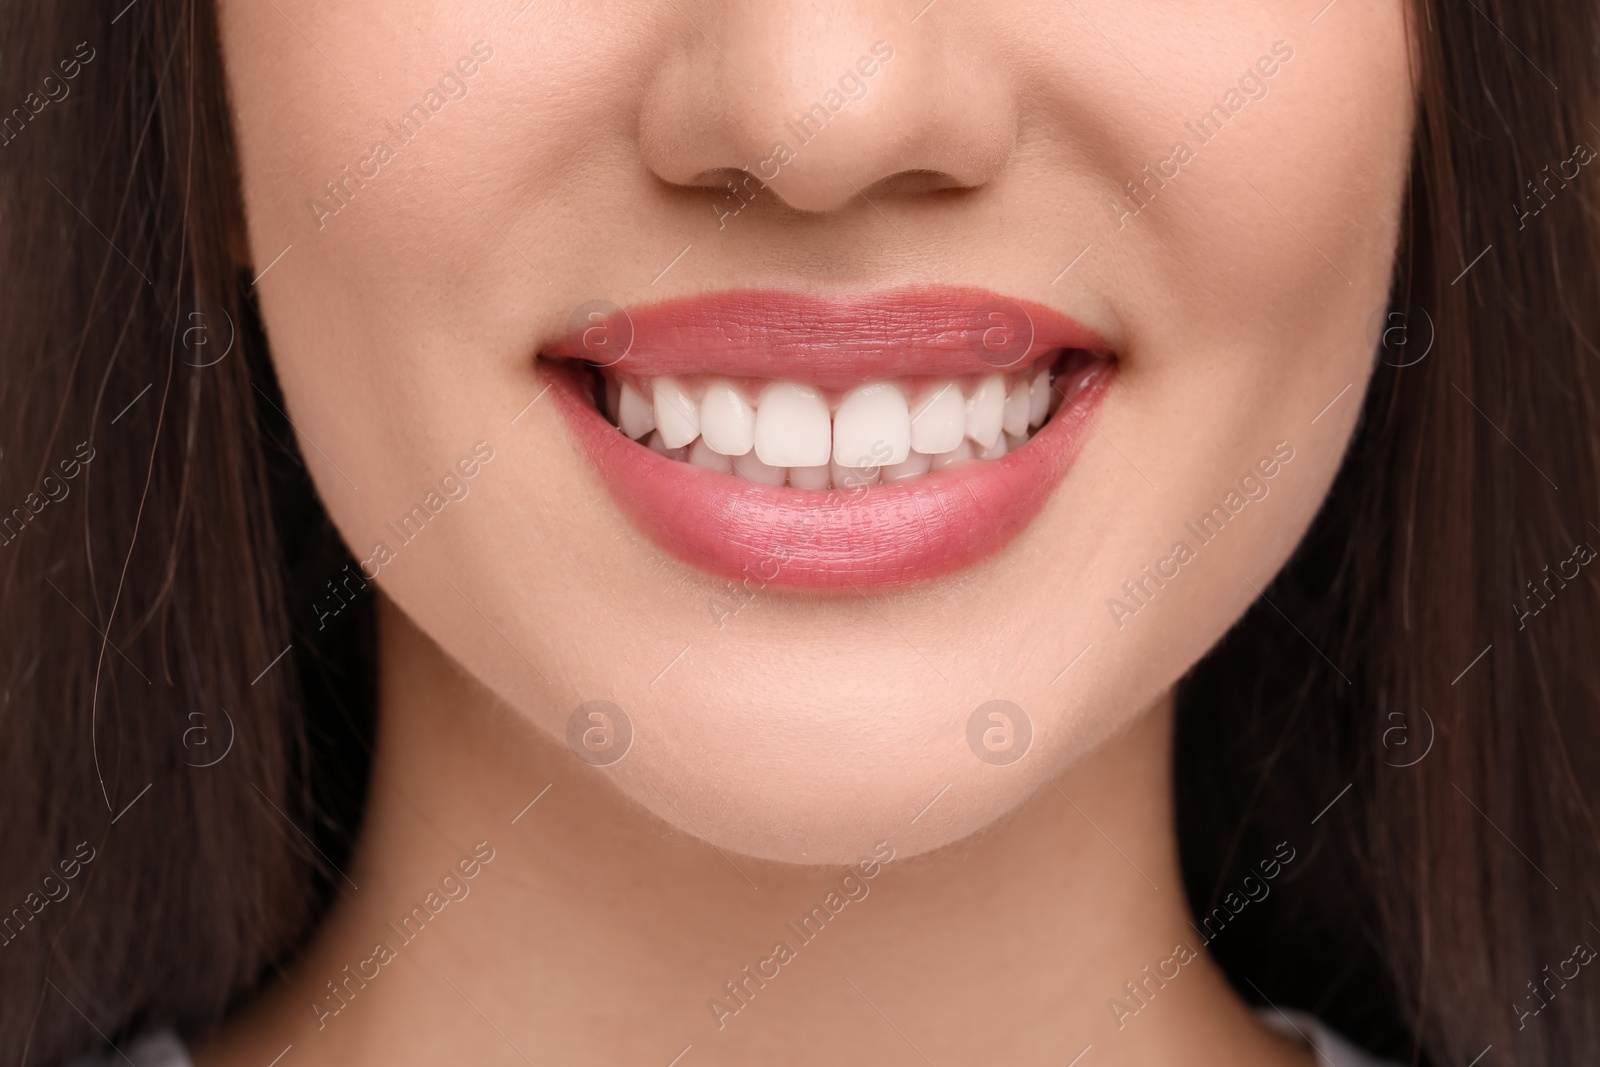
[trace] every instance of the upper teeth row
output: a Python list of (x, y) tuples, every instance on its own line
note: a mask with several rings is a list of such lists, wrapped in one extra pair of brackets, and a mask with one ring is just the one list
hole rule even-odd
[(796, 382), (772, 382), (761, 389), (753, 404), (735, 383), (717, 378), (705, 384), (698, 402), (685, 381), (669, 375), (640, 384), (612, 379), (608, 384), (608, 401), (620, 430), (636, 440), (656, 431), (664, 448), (685, 448), (699, 438), (706, 450), (731, 458), (750, 455), (771, 468), (826, 468), (830, 463), (847, 468), (875, 468), (905, 463), (913, 452), (935, 456), (956, 451), (968, 439), (980, 451), (994, 450), (1003, 433), (1018, 438), (1044, 423), (1050, 411), (1051, 383), (1049, 366), (1042, 366), (1009, 385), (999, 372), (982, 377), (967, 393), (956, 379), (930, 382), (913, 403), (899, 383), (878, 381), (853, 388), (832, 408), (820, 389)]

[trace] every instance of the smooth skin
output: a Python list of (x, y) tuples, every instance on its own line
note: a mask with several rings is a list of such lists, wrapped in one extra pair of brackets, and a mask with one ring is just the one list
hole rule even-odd
[[(1080, 0), (1065, 4), (710, 2), (450, 4), (220, 0), (253, 269), (280, 382), (319, 493), (357, 560), (390, 546), (371, 590), (381, 603), (380, 735), (367, 820), (343, 895), (303, 960), (200, 1052), (202, 1063), (298, 1063), (583, 1062), (680, 1063), (1068, 1063), (1085, 1045), (1100, 1064), (1310, 1062), (1307, 1050), (1263, 1027), (1196, 943), (1177, 874), (1169, 766), (1173, 685), (1264, 589), (1312, 520), (1347, 446), (1373, 360), (1373, 324), (1387, 297), (1412, 130), (1405, 13), (1396, 0), (1190, 4)], [(548, 403), (535, 354), (591, 299), (633, 305), (721, 289), (764, 287), (842, 296), (912, 284), (976, 285), (1059, 308), (1112, 342), (1120, 368), (1078, 462), (1033, 524), (1001, 553), (954, 577), (871, 597), (760, 591), (730, 617), (726, 584), (667, 555), (629, 524)], [(895, 850), (869, 889), (719, 1029), (709, 1002), (881, 841)], [(496, 857), (336, 1015), (321, 1016), (316, 1000), (480, 840)], [(720, 193), (729, 174), (771, 158), (774, 141), (881, 40), (894, 51), (849, 104), (734, 216)], [(625, 709), (635, 740), (621, 763), (591, 767), (567, 749), (567, 719), (596, 698)], [(1027, 756), (1003, 767), (975, 757), (966, 733), (974, 709), (999, 698), (1017, 705), (1033, 729)], [(1123, 587), (1163, 561), (1251, 473), (1263, 489), (1140, 606)], [(493, 451), (466, 486), (408, 545), (386, 531), (482, 441)], [(1200, 952), (1135, 1015), (1118, 1017), (1108, 1002), (1185, 941)], [(1123, 194), (1148, 166), (1169, 176), (1140, 209)], [(1220, 103), (1227, 122), (1205, 143), (1187, 126)], [(393, 128), (418, 103), (429, 118), (403, 145)], [(457, 99), (426, 96), (466, 56)]]

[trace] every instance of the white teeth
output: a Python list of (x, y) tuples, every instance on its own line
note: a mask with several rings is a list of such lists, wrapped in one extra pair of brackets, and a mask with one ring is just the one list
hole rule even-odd
[(808, 467), (793, 467), (788, 469), (788, 484), (794, 488), (817, 490), (823, 490), (829, 488), (830, 480), (830, 469), (828, 464)]
[(699, 406), (676, 379), (669, 376), (662, 376), (653, 380), (653, 402), (656, 427), (668, 447), (679, 447), (687, 445), (699, 435)]
[(931, 457), (931, 471), (935, 472), (975, 460), (975, 454), (969, 441), (964, 440), (953, 450)]
[(953, 450), (964, 437), (966, 428), (966, 401), (958, 384), (952, 380), (935, 384), (911, 411), (911, 426), (910, 447), (916, 451), (931, 455)]
[(881, 477), (881, 468), (873, 466), (862, 467), (846, 466), (834, 462), (830, 468), (834, 488), (848, 491), (879, 484)]
[(1031, 427), (1037, 427), (1043, 424), (1048, 416), (1051, 393), (1051, 374), (1048, 366), (1041, 368), (1033, 378), (1029, 388), (1029, 423)]
[(992, 447), (1002, 430), (1002, 422), (1006, 393), (1004, 379), (1000, 374), (991, 374), (982, 379), (972, 395), (967, 399), (965, 432), (967, 437), (980, 447)]
[(826, 401), (816, 389), (795, 383), (779, 382), (767, 386), (758, 399), (754, 430), (754, 452), (762, 462), (777, 467), (827, 465), (832, 451), (832, 432), (831, 415)]
[(882, 478), (885, 483), (889, 483), (919, 476), (930, 472), (933, 456), (912, 450), (905, 461), (884, 467), (882, 473)]
[(975, 450), (976, 457), (981, 460), (992, 460), (1004, 457), (1008, 451), (1008, 444), (1005, 434), (1000, 434), (996, 439), (995, 443), (987, 448), (979, 448)]
[(727, 456), (744, 455), (750, 451), (754, 442), (755, 410), (729, 383), (718, 381), (708, 386), (700, 406), (699, 417), (700, 431), (706, 444), (713, 450)]
[(604, 381), (605, 411), (615, 420), (619, 416), (621, 384), (617, 379), (608, 377)]
[(671, 459), (682, 461), (687, 459), (688, 450), (681, 447), (676, 448), (668, 447), (659, 431), (652, 431), (646, 443), (647, 447), (656, 452)]
[(1002, 428), (1007, 435), (1024, 435), (1028, 428), (1030, 409), (1030, 399), (1029, 384), (1025, 379), (1016, 383), (1006, 398), (1002, 413)]
[(911, 428), (909, 412), (904, 395), (898, 387), (889, 383), (875, 383), (857, 387), (844, 397), (833, 417), (832, 459), (835, 465), (859, 468), (880, 466), (903, 461), (911, 451)]
[(662, 376), (643, 383), (607, 376), (596, 397), (626, 436), (671, 459), (766, 485), (813, 491), (848, 491), (911, 479), (967, 463), (999, 459), (1025, 445), (1034, 431), (1049, 419), (1056, 397), (1049, 365), (1019, 376), (990, 373), (977, 380), (938, 380), (924, 383), (872, 382), (851, 389), (830, 409), (829, 397), (813, 386), (792, 382), (768, 382), (752, 405), (754, 383)]
[(710, 448), (703, 437), (695, 441), (688, 453), (688, 462), (693, 465), (725, 473), (732, 473), (733, 465), (728, 457)]
[(636, 440), (648, 434), (656, 428), (656, 421), (652, 403), (637, 391), (631, 384), (624, 382), (621, 387), (618, 401), (617, 414), (618, 425), (625, 435)]
[(782, 466), (771, 466), (761, 461), (754, 452), (735, 457), (731, 460), (734, 471), (737, 475), (747, 480), (773, 486), (784, 486), (788, 472)]

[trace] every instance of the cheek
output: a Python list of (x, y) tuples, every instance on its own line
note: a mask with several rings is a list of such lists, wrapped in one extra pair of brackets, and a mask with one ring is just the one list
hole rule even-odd
[[(1230, 365), (1284, 379), (1283, 363), (1308, 363), (1305, 339), (1337, 341), (1340, 365), (1349, 370), (1367, 357), (1358, 340), (1387, 291), (1409, 151), (1412, 107), (1401, 11), (1387, 0), (1359, 0), (1311, 25), (1282, 9), (1240, 21), (1223, 46), (1201, 51), (1170, 76), (1171, 103), (1139, 122), (1140, 136), (1126, 140), (1157, 146), (1118, 162), (1132, 179), (1182, 141), (1194, 155), (1174, 180), (1140, 187), (1141, 204), (1123, 196), (1115, 204), (1135, 212), (1104, 232), (1108, 244), (1132, 244), (1137, 272), (1123, 290), (1153, 297), (1147, 314), (1133, 316), (1149, 348), (1185, 360), (1195, 339), (1216, 339), (1240, 350)], [(1268, 54), (1278, 63), (1266, 96), (1253, 101), (1237, 90), (1237, 73)], [(1270, 360), (1260, 352), (1271, 345), (1279, 350)]]
[[(1149, 10), (1125, 11), (1107, 35), (1158, 42), (1128, 59), (1145, 71), (1162, 70), (1159, 106), (1139, 94), (1107, 95), (1101, 129), (1128, 131), (1105, 140), (1110, 194), (1094, 198), (1105, 214), (1082, 221), (1074, 246), (1091, 246), (1074, 273), (1112, 293), (1131, 335), (1117, 395), (1098, 422), (1098, 471), (1059, 499), (1038, 529), (1039, 557), (1053, 553), (1054, 586), (1075, 592), (1048, 635), (1022, 639), (1062, 666), (1080, 649), (1091, 649), (1071, 675), (1083, 701), (1074, 723), (1087, 736), (1112, 732), (1203, 655), (1269, 583), (1314, 516), (1340, 464), (1373, 364), (1370, 324), (1387, 299), (1410, 147), (1412, 107), (1399, 5), (1359, 1), (1308, 24), (1312, 14), (1277, 5), (1228, 18), (1226, 36), (1162, 55), (1187, 34), (1180, 26), (1151, 26)], [(1218, 131), (1197, 122), (1277, 40), (1293, 48), (1258, 101), (1242, 97)], [(1236, 515), (1224, 506), (1228, 495), (1280, 441), (1295, 449), (1261, 501), (1247, 501)], [(1119, 194), (1171, 154), (1179, 140), (1194, 153), (1175, 178), (1148, 182), (1142, 204)], [(1163, 585), (1142, 578), (1182, 542), (1196, 557)], [(1222, 507), (1216, 535), (1201, 528), (1200, 518)], [(1042, 703), (1061, 699), (1043, 684), (1031, 696)]]
[[(377, 543), (405, 553), (403, 518), (432, 492), (449, 500), (438, 484), (477, 440), (502, 445), (513, 415), (532, 396), (516, 390), (531, 381), (525, 349), (509, 336), (508, 310), (525, 305), (527, 292), (544, 283), (521, 254), (472, 203), (475, 178), (493, 167), (483, 115), (494, 108), (502, 60), (481, 61), (463, 96), (452, 99), (440, 86), (441, 74), (485, 40), (485, 27), (507, 31), (484, 4), (467, 4), (393, 21), (370, 2), (324, 7), (295, 2), (278, 11), (243, 3), (222, 4), (222, 27), (237, 134), (257, 293), (272, 336), (272, 355), (303, 454), (329, 512), (357, 557), (365, 560)], [(486, 298), (471, 280), (476, 272), (503, 278), (506, 290)], [(469, 497), (450, 503), (436, 523), (475, 503)]]

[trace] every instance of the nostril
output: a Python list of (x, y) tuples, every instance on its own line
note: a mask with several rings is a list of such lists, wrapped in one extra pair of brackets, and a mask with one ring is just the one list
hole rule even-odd
[(751, 169), (728, 167), (711, 168), (702, 172), (683, 184), (692, 188), (700, 188), (741, 196), (747, 200), (766, 188), (759, 176)]
[(728, 218), (739, 215), (747, 206), (763, 201), (772, 206), (782, 203), (758, 176), (749, 170), (723, 167), (704, 171), (685, 184), (686, 188), (704, 189), (710, 198), (710, 207), (719, 229), (725, 228)]
[[(810, 205), (793, 203), (782, 188), (775, 189), (751, 168), (720, 167), (708, 169), (679, 184), (684, 188), (707, 191), (714, 199), (713, 210), (719, 219), (764, 199), (805, 212), (819, 209)], [(910, 169), (858, 184), (845, 177), (845, 188), (840, 189), (840, 199), (847, 200), (858, 193), (870, 200), (921, 196), (969, 189), (975, 186), (949, 173), (934, 169)], [(773, 166), (768, 176), (777, 179), (792, 168)], [(797, 155), (790, 161), (798, 167), (802, 162)]]
[(974, 188), (974, 185), (946, 172), (932, 169), (915, 169), (895, 173), (887, 176), (861, 191), (870, 195), (884, 195), (890, 197), (903, 197), (924, 195), (941, 192)]

